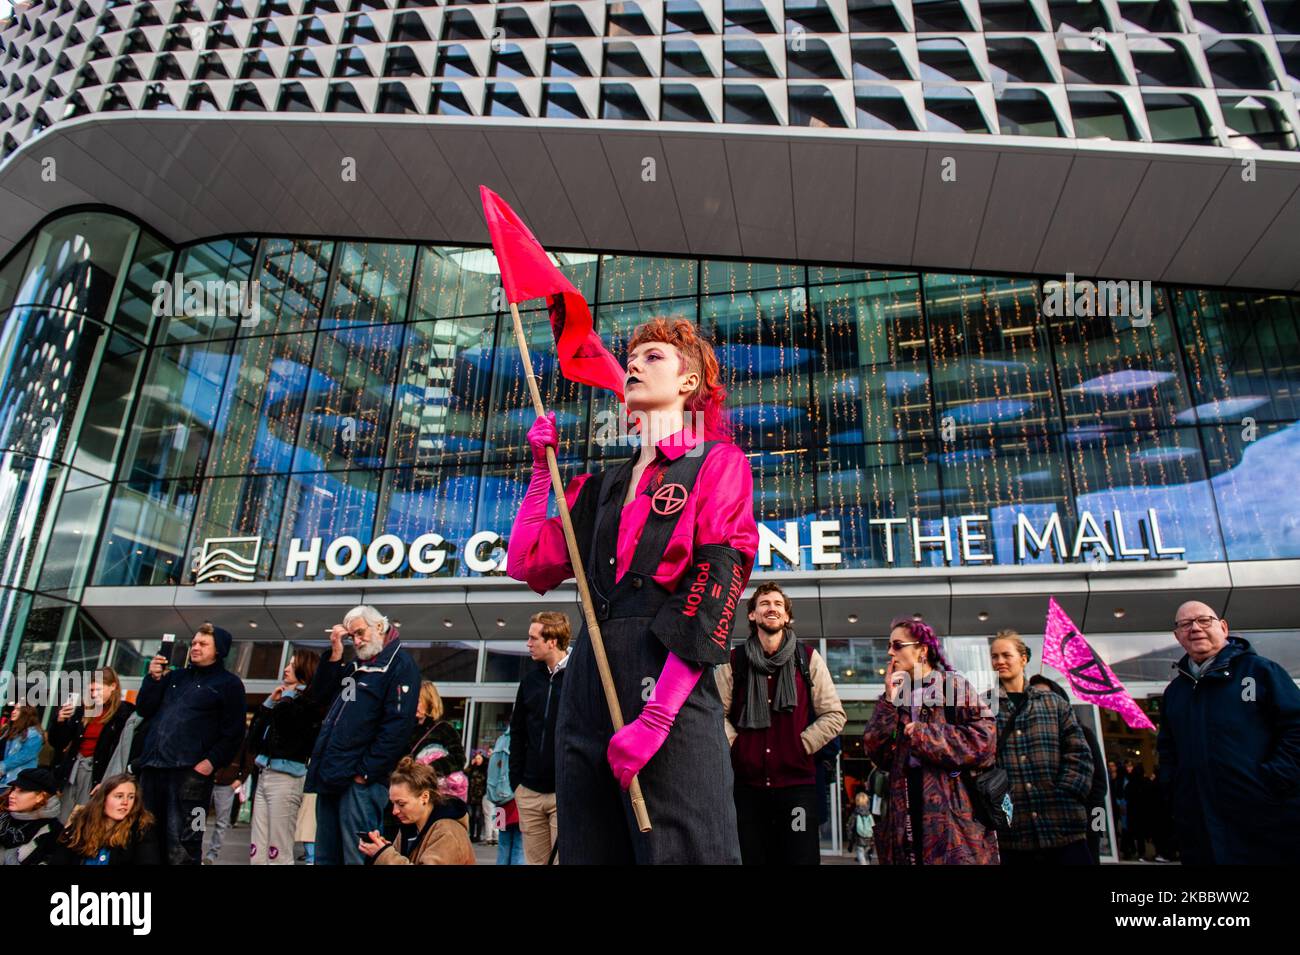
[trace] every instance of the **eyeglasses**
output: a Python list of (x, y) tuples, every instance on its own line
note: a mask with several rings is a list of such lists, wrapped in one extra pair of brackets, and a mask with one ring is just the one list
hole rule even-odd
[(890, 642), (889, 647), (896, 651), (900, 651), (905, 647), (910, 646), (919, 645), (920, 641), (905, 642), (896, 640)]
[(1203, 629), (1207, 629), (1214, 623), (1221, 619), (1211, 615), (1203, 615), (1175, 622), (1175, 632), (1186, 632), (1190, 630), (1194, 624)]

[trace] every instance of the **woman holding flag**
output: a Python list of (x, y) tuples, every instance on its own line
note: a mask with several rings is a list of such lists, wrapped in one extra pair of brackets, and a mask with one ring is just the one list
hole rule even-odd
[[(558, 717), (556, 763), (559, 860), (564, 863), (740, 863), (731, 769), (720, 698), (709, 667), (726, 661), (732, 622), (752, 567), (758, 539), (752, 504), (752, 475), (746, 455), (731, 441), (723, 410), (725, 393), (713, 348), (688, 320), (656, 318), (636, 329), (630, 341), (623, 392), (641, 439), (634, 458), (569, 483), (566, 495), (622, 712), (634, 718), (615, 734), (585, 626), (577, 640), (568, 669)], [(534, 454), (534, 473), (510, 537), (507, 564), (510, 575), (542, 594), (573, 575), (559, 518), (545, 518), (550, 486), (545, 449), (558, 443), (554, 415), (539, 416), (527, 435)], [(653, 829), (639, 832), (625, 791), (639, 773)]]
[[(510, 575), (542, 594), (573, 575), (583, 604), (584, 625), (568, 659), (556, 730), (556, 795), (559, 860), (572, 863), (740, 863), (732, 773), (719, 693), (707, 667), (726, 661), (732, 624), (753, 564), (758, 538), (753, 512), (751, 469), (743, 452), (732, 442), (724, 410), (726, 395), (714, 349), (689, 320), (656, 318), (636, 329), (629, 343), (626, 372), (596, 335), (587, 303), (512, 209), (491, 188), (479, 188), (537, 419), (527, 435), (534, 459), (533, 476), (510, 535), (507, 563)], [(554, 415), (544, 413), (516, 303), (538, 297), (546, 299), (561, 371), (568, 379), (613, 391), (623, 400), (640, 436), (633, 458), (563, 485), (556, 461), (557, 436)], [(558, 520), (545, 517), (549, 494), (563, 491)]]

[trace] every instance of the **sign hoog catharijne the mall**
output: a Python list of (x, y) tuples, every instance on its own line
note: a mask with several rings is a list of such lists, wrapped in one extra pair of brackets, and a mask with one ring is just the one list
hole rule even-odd
[[(1126, 565), (1180, 559), (1186, 548), (1165, 542), (1155, 508), (1130, 521), (1126, 532), (1126, 515), (1117, 509), (1099, 519), (1091, 511), (1082, 511), (1076, 522), (1066, 523), (1054, 508), (1032, 516), (1021, 511), (1001, 509), (994, 515), (980, 513), (922, 519), (914, 517), (869, 518), (865, 523), (880, 546), (886, 566), (921, 565), (931, 552), (941, 552), (944, 566), (1014, 566), (1048, 553), (1057, 564), (1122, 560)], [(474, 575), (500, 574), (506, 567), (505, 541), (499, 532), (482, 529), (458, 544), (431, 530), (408, 541), (395, 534), (382, 534), (367, 543), (354, 536), (292, 538), (272, 577), (279, 580), (345, 578), (364, 573), (370, 578), (390, 577), (405, 567), (419, 575), (439, 575), (453, 551), (459, 550), (466, 569)], [(841, 564), (841, 520), (813, 520), (802, 526), (798, 521), (785, 521), (780, 533), (761, 523), (756, 567), (774, 570), (778, 556), (790, 568), (803, 568), (802, 552), (807, 549), (807, 564), (818, 570), (830, 570)], [(195, 584), (253, 582), (256, 577), (262, 542), (258, 536), (205, 539), (192, 571)], [(1011, 541), (1009, 560), (990, 551), (992, 528)]]

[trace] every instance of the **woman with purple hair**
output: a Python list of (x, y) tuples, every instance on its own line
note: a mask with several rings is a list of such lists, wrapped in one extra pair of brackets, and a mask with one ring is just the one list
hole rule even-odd
[(865, 749), (875, 765), (889, 773), (889, 794), (885, 818), (874, 834), (881, 864), (998, 864), (997, 834), (975, 818), (971, 795), (963, 775), (995, 764), (996, 722), (991, 711), (969, 683), (951, 669), (931, 626), (912, 618), (898, 618), (891, 626), (886, 686), (864, 735)]

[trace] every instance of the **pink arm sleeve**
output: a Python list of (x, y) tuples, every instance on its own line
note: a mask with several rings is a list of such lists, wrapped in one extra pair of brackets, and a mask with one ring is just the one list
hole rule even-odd
[(649, 699), (639, 716), (613, 736), (607, 748), (607, 757), (613, 773), (623, 789), (629, 788), (632, 779), (657, 752), (667, 738), (677, 715), (689, 697), (703, 672), (703, 666), (689, 663), (670, 651)]
[(706, 459), (697, 482), (697, 487), (707, 489), (707, 497), (697, 510), (695, 545), (723, 544), (736, 549), (744, 558), (744, 576), (747, 580), (752, 570), (758, 544), (758, 530), (753, 514), (754, 508), (752, 471), (747, 457), (736, 445), (717, 450)]
[(666, 734), (703, 673), (703, 666), (690, 663), (670, 652), (649, 699), (640, 716)]
[(726, 663), (728, 643), (737, 615), (745, 612), (741, 595), (753, 565), (758, 543), (758, 530), (752, 514), (752, 480), (748, 459), (735, 445), (715, 446), (703, 463), (695, 487), (700, 488), (689, 538), (690, 550), (674, 568), (673, 593), (657, 612), (650, 629), (670, 652), (695, 665)]
[[(549, 471), (544, 467), (535, 468), (522, 504), (513, 524), (507, 548), (507, 572), (509, 576), (526, 584), (538, 594), (543, 594), (573, 576), (560, 517), (546, 518), (551, 484)], [(566, 501), (572, 510), (584, 483), (591, 475), (580, 475), (569, 482), (565, 492)]]

